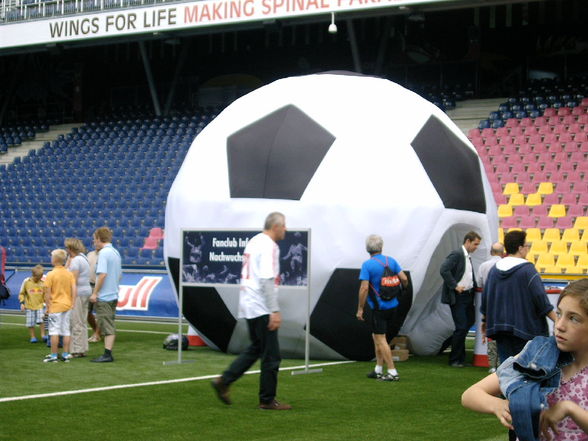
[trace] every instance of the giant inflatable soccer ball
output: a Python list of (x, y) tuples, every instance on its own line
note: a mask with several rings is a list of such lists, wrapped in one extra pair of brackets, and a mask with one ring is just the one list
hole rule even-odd
[[(179, 261), (182, 250), (181, 229), (261, 229), (266, 215), (274, 210), (285, 213), (289, 229), (311, 229), (308, 256), (310, 260), (310, 356), (316, 358), (368, 360), (374, 356), (369, 326), (356, 318), (359, 267), (366, 258), (365, 237), (373, 232), (384, 237), (384, 253), (395, 257), (411, 277), (411, 304), (401, 332), (409, 336), (414, 353), (435, 354), (454, 328), (449, 308), (440, 303), (441, 278), (438, 269), (449, 252), (461, 245), (463, 236), (472, 229), (480, 233), (484, 241), (474, 256), (474, 267), (484, 260), (498, 229), (495, 203), (478, 156), (464, 135), (441, 110), (409, 90), (383, 79), (338, 73), (328, 73), (277, 80), (233, 102), (196, 137), (172, 186), (167, 200), (165, 255), (170, 274), (178, 287)], [(208, 344), (223, 351), (238, 352), (249, 342), (244, 322), (237, 319), (239, 285), (214, 284), (183, 287), (185, 317)], [(280, 291), (283, 325), (279, 332), (283, 355), (296, 358), (304, 355), (307, 308), (307, 290), (285, 286)]]

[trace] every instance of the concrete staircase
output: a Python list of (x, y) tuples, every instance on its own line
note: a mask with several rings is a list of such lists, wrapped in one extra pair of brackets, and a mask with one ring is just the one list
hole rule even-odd
[(22, 157), (27, 155), (32, 150), (37, 150), (42, 148), (45, 142), (55, 141), (59, 135), (64, 135), (71, 132), (72, 128), (81, 126), (83, 123), (77, 123), (73, 124), (66, 124), (51, 126), (48, 132), (42, 133), (37, 133), (35, 140), (25, 141), (19, 147), (10, 147), (7, 153), (0, 156), (0, 165), (5, 164), (7, 165), (13, 162), (16, 157)]
[(481, 99), (458, 102), (456, 108), (447, 112), (447, 114), (460, 129), (467, 135), (468, 130), (478, 127), (480, 120), (487, 119), (490, 112), (497, 111), (500, 104), (505, 102), (508, 98), (494, 98), (492, 99)]

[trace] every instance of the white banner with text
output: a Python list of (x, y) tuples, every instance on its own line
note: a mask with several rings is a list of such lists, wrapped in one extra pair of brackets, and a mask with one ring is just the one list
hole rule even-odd
[(404, 6), (427, 3), (437, 3), (446, 2), (451, 0), (207, 0), (129, 9), (111, 10), (88, 14), (71, 15), (61, 18), (51, 18), (0, 25), (0, 49), (43, 44), (52, 44), (91, 38), (118, 37), (139, 34), (161, 32), (208, 26), (233, 24), (242, 22), (261, 21), (340, 12)]

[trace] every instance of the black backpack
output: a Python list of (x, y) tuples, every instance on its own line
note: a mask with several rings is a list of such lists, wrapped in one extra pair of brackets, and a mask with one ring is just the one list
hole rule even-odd
[(401, 282), (397, 274), (391, 270), (388, 264), (388, 257), (386, 257), (386, 263), (384, 264), (377, 259), (373, 258), (375, 260), (379, 263), (384, 266), (384, 271), (380, 281), (380, 289), (379, 294), (375, 289), (371, 283), (370, 285), (371, 288), (378, 297), (383, 301), (389, 301), (402, 295), (403, 287)]

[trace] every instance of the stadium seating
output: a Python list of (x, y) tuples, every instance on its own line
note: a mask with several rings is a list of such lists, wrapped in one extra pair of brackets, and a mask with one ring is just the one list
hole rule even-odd
[(535, 262), (539, 271), (569, 274), (575, 272), (587, 272), (588, 210), (588, 145), (586, 141), (588, 132), (588, 100), (585, 82), (563, 84), (545, 80), (535, 83), (521, 93), (520, 97), (511, 97), (489, 116), (489, 120), (494, 121), (502, 116), (504, 122), (499, 129), (492, 124), (476, 132), (471, 130), (470, 135), (479, 135), (483, 138), (487, 148), (478, 150), (483, 163), (492, 165), (486, 168), (497, 203), (500, 222), (499, 235), (513, 228), (524, 228), (532, 245), (529, 260)]
[(62, 246), (66, 237), (79, 237), (88, 247), (94, 229), (102, 225), (109, 225), (114, 231), (115, 245), (121, 250), (124, 265), (163, 265), (162, 247), (165, 199), (174, 178), (194, 138), (213, 117), (214, 112), (195, 115), (178, 115), (162, 118), (127, 115), (101, 119), (75, 128), (70, 132), (0, 169), (0, 190), (4, 196), (0, 202), (3, 217), (0, 221), (0, 244), (6, 244), (10, 263), (36, 264), (49, 262), (49, 250)]

